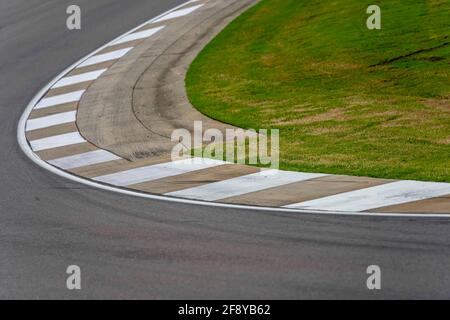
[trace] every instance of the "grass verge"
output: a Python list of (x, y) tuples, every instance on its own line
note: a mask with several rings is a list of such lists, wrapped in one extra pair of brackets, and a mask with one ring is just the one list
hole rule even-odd
[(368, 2), (351, 0), (328, 1), (306, 0), (264, 0), (238, 18), (207, 46), (190, 67), (186, 81), (189, 99), (200, 111), (212, 118), (244, 128), (280, 128), (281, 169), (401, 179), (412, 179), (450, 182), (450, 2), (445, 0), (401, 0), (377, 1), (382, 10), (382, 30), (367, 30), (366, 23)]

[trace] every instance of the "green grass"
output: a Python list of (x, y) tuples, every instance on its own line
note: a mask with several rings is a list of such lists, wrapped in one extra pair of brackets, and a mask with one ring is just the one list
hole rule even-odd
[(404, 179), (412, 179), (450, 182), (450, 0), (403, 0), (375, 1), (382, 8), (382, 30), (368, 30), (365, 22), (367, 18), (366, 9), (373, 1), (264, 0), (238, 18), (207, 46), (192, 64), (186, 80), (188, 94), (191, 101), (201, 112), (215, 119), (245, 128), (280, 128), (281, 169)]

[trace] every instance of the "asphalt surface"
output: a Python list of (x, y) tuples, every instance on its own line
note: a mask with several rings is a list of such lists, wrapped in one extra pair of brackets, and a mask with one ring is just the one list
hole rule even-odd
[[(233, 298), (263, 299), (340, 298), (450, 298), (450, 224), (447, 220), (328, 216), (251, 211), (194, 206), (146, 200), (100, 191), (64, 180), (34, 165), (21, 151), (16, 140), (17, 123), (26, 105), (41, 88), (67, 66), (122, 33), (182, 2), (178, 0), (113, 0), (77, 0), (83, 11), (83, 30), (70, 32), (65, 28), (66, 9), (73, 1), (59, 0), (0, 0), (0, 284), (0, 299), (89, 298), (148, 298), (152, 299)], [(366, 287), (366, 267), (374, 263), (382, 268), (382, 291), (369, 291)], [(66, 290), (66, 267), (73, 264), (80, 265), (82, 272), (82, 291)]]

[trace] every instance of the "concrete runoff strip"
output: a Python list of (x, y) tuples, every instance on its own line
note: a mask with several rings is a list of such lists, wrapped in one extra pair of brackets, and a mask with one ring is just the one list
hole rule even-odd
[[(186, 99), (184, 84), (184, 77), (187, 67), (204, 45), (218, 33), (225, 25), (256, 1), (252, 0), (230, 1), (207, 1), (205, 6), (197, 10), (197, 14), (165, 23), (167, 27), (156, 35), (143, 41), (131, 54), (127, 55), (111, 67), (107, 77), (102, 77), (95, 81), (80, 101), (77, 118), (78, 127), (84, 137), (100, 148), (109, 150), (125, 159), (132, 161), (138, 161), (144, 158), (169, 154), (175, 144), (169, 139), (174, 129), (182, 128), (193, 130), (193, 121), (202, 120), (204, 131), (213, 128), (223, 131), (233, 127), (210, 119), (198, 112)], [(197, 18), (203, 12), (202, 19)], [(170, 84), (170, 89), (164, 84)]]
[(107, 69), (101, 69), (99, 70), (93, 71), (82, 74), (71, 76), (70, 76), (63, 78), (55, 84), (52, 88), (52, 89), (59, 88), (67, 86), (76, 84), (95, 80), (103, 74)]
[(192, 159), (182, 160), (166, 163), (148, 166), (143, 167), (94, 178), (93, 180), (111, 185), (122, 186), (126, 186), (164, 178), (183, 174), (189, 172), (205, 169), (225, 164), (223, 161), (199, 158), (194, 158)]
[(50, 149), (57, 148), (69, 145), (77, 144), (86, 142), (86, 140), (81, 136), (79, 132), (70, 133), (49, 137), (37, 140), (30, 141), (31, 148), (35, 151), (41, 151)]
[(144, 39), (150, 37), (155, 34), (161, 30), (165, 28), (165, 26), (160, 26), (158, 27), (157, 27), (138, 32), (133, 33), (122, 38), (118, 40), (111, 44), (112, 46), (115, 45), (122, 44), (127, 42), (131, 42), (131, 41)]
[(121, 159), (121, 158), (107, 151), (101, 149), (89, 152), (75, 155), (62, 158), (56, 159), (49, 161), (49, 163), (55, 166), (65, 170), (77, 168), (107, 162)]
[(122, 49), (107, 53), (103, 54), (96, 55), (88, 59), (84, 62), (80, 64), (77, 68), (81, 68), (90, 66), (109, 61), (114, 60), (120, 59), (130, 51), (134, 48), (133, 47), (129, 47), (129, 48)]
[(79, 101), (84, 93), (85, 93), (85, 90), (79, 90), (81, 91), (77, 91), (69, 93), (42, 99), (35, 107), (35, 109), (41, 109), (51, 107), (68, 103), (75, 102)]
[(181, 17), (189, 14), (197, 10), (198, 9), (203, 6), (203, 4), (199, 4), (201, 5), (198, 5), (190, 7), (183, 9), (178, 10), (168, 14), (152, 22), (154, 23), (158, 23), (164, 21)]
[(325, 176), (324, 174), (293, 172), (274, 170), (265, 170), (261, 172), (232, 179), (222, 181), (193, 188), (178, 191), (164, 194), (168, 196), (207, 201), (215, 201), (262, 190), (284, 185), (296, 182), (308, 180)]
[(28, 120), (26, 127), (26, 131), (30, 131), (49, 127), (68, 123), (76, 121), (76, 111), (71, 111), (39, 118)]
[(418, 181), (399, 181), (378, 186), (345, 193), (323, 198), (285, 206), (284, 208), (314, 210), (329, 210), (353, 212), (360, 212), (395, 205), (442, 196), (450, 194), (450, 184), (446, 183), (420, 182)]

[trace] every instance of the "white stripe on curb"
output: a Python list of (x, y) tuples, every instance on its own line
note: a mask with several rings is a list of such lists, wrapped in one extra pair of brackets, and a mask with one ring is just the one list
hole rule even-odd
[(154, 21), (153, 23), (156, 23), (184, 16), (189, 14), (193, 12), (203, 6), (203, 4), (199, 5), (175, 11), (169, 14)]
[(42, 99), (35, 107), (35, 109), (41, 109), (45, 108), (59, 105), (67, 103), (76, 102), (80, 100), (85, 91), (86, 90), (82, 90), (78, 91), (72, 92), (65, 94), (59, 95), (47, 98)]
[(288, 184), (312, 179), (322, 177), (327, 175), (322, 174), (291, 172), (275, 170), (267, 170), (253, 174), (196, 187), (164, 194), (168, 196), (207, 201), (214, 201), (250, 193)]
[(121, 158), (107, 151), (103, 150), (96, 150), (94, 151), (67, 157), (57, 159), (49, 161), (48, 162), (53, 165), (57, 167), (65, 170), (77, 168), (116, 160), (120, 160)]
[(327, 197), (286, 206), (286, 208), (297, 209), (327, 210), (344, 211), (363, 211), (395, 205), (432, 198), (450, 194), (450, 184), (446, 183), (421, 182), (417, 181), (399, 181), (382, 185)]
[(125, 55), (131, 50), (134, 48), (132, 47), (128, 48), (127, 48), (114, 51), (103, 54), (96, 55), (88, 59), (76, 67), (79, 68), (86, 67), (100, 63), (119, 59)]
[(85, 138), (82, 138), (78, 131), (66, 134), (49, 137), (32, 141), (30, 141), (31, 148), (35, 151), (41, 151), (54, 148), (86, 142)]
[(76, 111), (71, 111), (67, 112), (61, 113), (53, 115), (27, 120), (26, 130), (29, 131), (45, 128), (57, 125), (69, 123), (76, 121)]
[(222, 165), (226, 162), (214, 160), (199, 158), (190, 159), (177, 161), (153, 165), (129, 170), (107, 175), (94, 178), (96, 181), (112, 185), (121, 186), (126, 186), (160, 179), (200, 170)]
[(158, 27), (146, 30), (139, 32), (133, 33), (129, 35), (124, 37), (113, 43), (110, 45), (115, 45), (124, 43), (136, 40), (147, 38), (155, 34), (164, 28), (166, 27), (164, 26), (160, 26), (162, 27)]
[(81, 74), (80, 75), (70, 76), (63, 78), (55, 84), (52, 88), (58, 88), (71, 85), (95, 80), (103, 74), (108, 69), (102, 69), (100, 70), (94, 71)]

